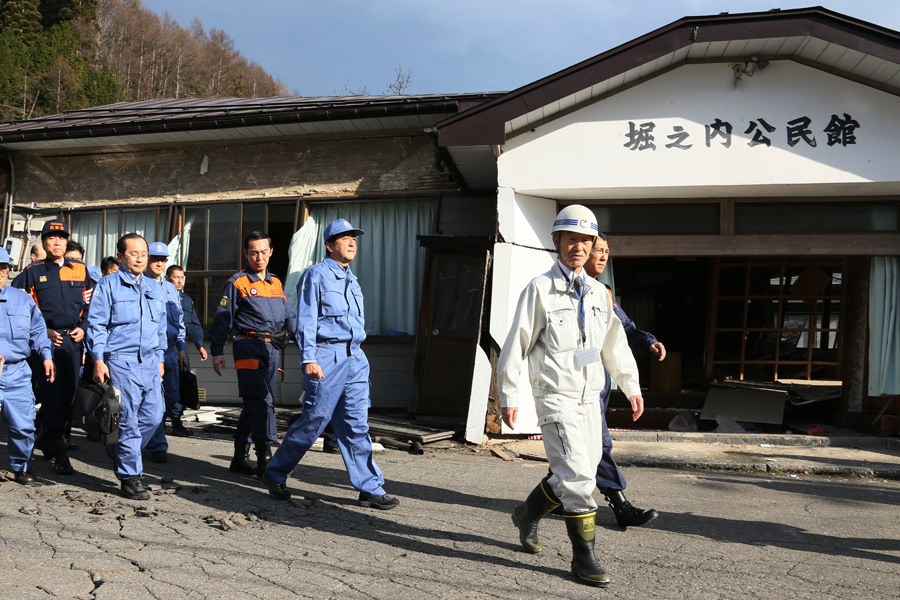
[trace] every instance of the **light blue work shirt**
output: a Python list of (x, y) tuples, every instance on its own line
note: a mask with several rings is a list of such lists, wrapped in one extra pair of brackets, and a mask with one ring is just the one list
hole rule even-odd
[(33, 299), (25, 292), (6, 285), (0, 289), (0, 355), (9, 364), (17, 363), (29, 357), (33, 349), (44, 360), (52, 359), (52, 344), (47, 336), (46, 325), (41, 312), (37, 307)]
[(364, 306), (363, 295), (357, 279), (350, 269), (343, 267), (330, 257), (306, 270), (298, 283), (298, 313), (296, 339), (301, 351), (301, 364), (316, 362), (316, 345), (327, 345), (331, 347), (344, 347), (348, 356), (357, 350), (366, 337), (364, 326)]
[(138, 278), (123, 268), (117, 272), (102, 278), (92, 294), (91, 307), (98, 309), (88, 315), (87, 348), (94, 360), (106, 361), (111, 354), (136, 357), (139, 361), (154, 360), (163, 363), (167, 342), (167, 325), (165, 301), (159, 283), (145, 276)]
[(179, 351), (186, 349), (186, 330), (184, 320), (184, 315), (181, 302), (180, 294), (172, 283), (166, 280), (156, 280), (145, 274), (148, 280), (160, 285), (165, 303), (167, 319), (167, 353)]

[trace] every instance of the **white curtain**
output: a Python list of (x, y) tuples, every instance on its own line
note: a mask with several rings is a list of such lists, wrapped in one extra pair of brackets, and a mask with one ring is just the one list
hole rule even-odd
[(121, 211), (122, 221), (122, 233), (137, 233), (145, 238), (148, 244), (157, 241), (156, 222), (156, 209), (148, 209), (146, 210), (131, 210)]
[(386, 201), (381, 202), (356, 202), (317, 204), (310, 207), (310, 215), (303, 228), (296, 232), (291, 241), (289, 269), (285, 285), (289, 301), (296, 307), (296, 286), (303, 271), (322, 260), (325, 255), (323, 232), (326, 226), (335, 219), (343, 218), (366, 232), (358, 239), (358, 253), (350, 268), (358, 278), (366, 303), (366, 334), (415, 334), (418, 321), (425, 262), (425, 250), (420, 246), (415, 236), (431, 234), (434, 203), (430, 201)]
[[(187, 249), (190, 247), (190, 237), (192, 226), (197, 215), (195, 214), (188, 219), (183, 228), (183, 230), (170, 240), (168, 244), (168, 248), (170, 257), (167, 262), (167, 268), (173, 265), (180, 265), (184, 270), (185, 266)], [(182, 258), (182, 249), (186, 255)]]
[(872, 396), (900, 394), (900, 259), (896, 257), (874, 257), (871, 262), (869, 300), (869, 369), (868, 392)]
[(84, 261), (89, 266), (99, 266), (102, 258), (102, 249), (101, 245), (103, 216), (102, 212), (92, 212), (88, 213), (72, 213), (70, 233), (72, 240), (80, 244), (85, 248)]

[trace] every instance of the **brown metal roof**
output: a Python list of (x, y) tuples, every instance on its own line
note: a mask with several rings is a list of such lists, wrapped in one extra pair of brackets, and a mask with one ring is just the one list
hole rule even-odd
[(686, 17), (620, 46), (439, 122), (436, 126), (440, 145), (445, 147), (503, 145), (506, 138), (506, 124), (531, 112), (569, 97), (598, 83), (642, 67), (689, 46), (736, 40), (750, 40), (806, 36), (819, 39), (871, 57), (900, 64), (900, 33), (819, 7), (792, 10), (694, 17)]
[(407, 96), (287, 97), (259, 98), (193, 98), (159, 99), (122, 103), (65, 112), (61, 114), (0, 124), (0, 143), (128, 135), (269, 125), (303, 122), (453, 113), (463, 108), (498, 97), (503, 93), (479, 93)]

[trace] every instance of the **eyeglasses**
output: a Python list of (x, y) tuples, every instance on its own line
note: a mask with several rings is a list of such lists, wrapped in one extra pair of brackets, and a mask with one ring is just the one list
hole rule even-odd
[(10, 269), (11, 268), (7, 265), (8, 266), (0, 266), (0, 274), (4, 273), (8, 273)]

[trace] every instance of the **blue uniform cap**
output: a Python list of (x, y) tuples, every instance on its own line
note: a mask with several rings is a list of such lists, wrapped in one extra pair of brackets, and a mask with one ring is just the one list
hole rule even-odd
[(0, 248), (0, 264), (8, 264), (11, 262), (10, 257), (8, 253), (4, 248)]
[(41, 234), (41, 238), (43, 239), (52, 234), (55, 235), (62, 235), (67, 238), (69, 237), (69, 229), (66, 223), (61, 220), (55, 219), (44, 223)]
[(341, 218), (333, 221), (325, 228), (323, 235), (323, 240), (327, 242), (334, 237), (343, 234), (350, 233), (356, 236), (361, 236), (365, 234), (363, 230), (355, 228), (346, 220)]
[(170, 257), (168, 247), (165, 243), (159, 242), (154, 242), (149, 244), (148, 256), (153, 256)]
[(88, 266), (87, 269), (89, 275), (94, 282), (99, 281), (102, 276), (102, 272), (100, 268), (95, 266)]

